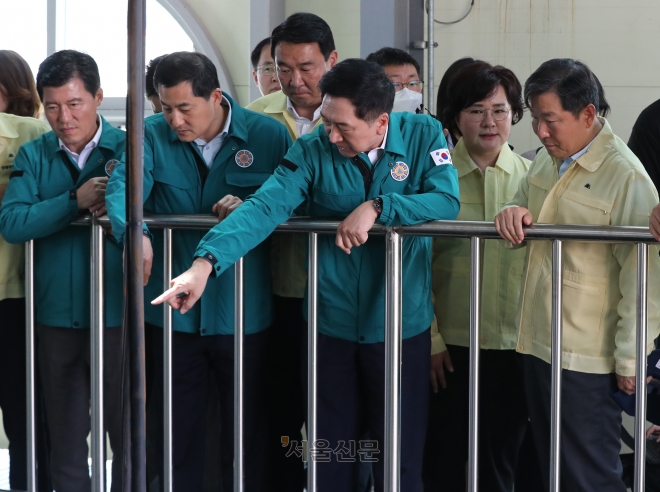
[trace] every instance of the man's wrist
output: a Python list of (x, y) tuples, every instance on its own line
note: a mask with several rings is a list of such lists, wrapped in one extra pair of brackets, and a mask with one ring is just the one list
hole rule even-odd
[(205, 257), (197, 257), (194, 261), (192, 267), (202, 272), (208, 276), (210, 276), (214, 268), (212, 263)]

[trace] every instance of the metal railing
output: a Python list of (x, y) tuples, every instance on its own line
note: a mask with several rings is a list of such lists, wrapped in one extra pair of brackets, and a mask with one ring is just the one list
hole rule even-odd
[[(401, 363), (402, 329), (402, 236), (421, 236), (471, 238), (469, 456), (468, 491), (478, 491), (479, 332), (480, 328), (480, 240), (500, 239), (492, 222), (439, 221), (414, 226), (392, 227), (374, 226), (370, 234), (385, 235), (386, 246), (385, 359), (385, 432), (384, 437), (385, 491), (399, 492)], [(526, 240), (549, 240), (553, 241), (552, 298), (552, 346), (550, 491), (560, 491), (562, 318), (562, 241), (588, 241), (637, 244), (637, 351), (636, 380), (637, 388), (646, 388), (648, 244), (656, 242), (646, 228), (536, 224), (533, 228), (526, 229)], [(76, 225), (91, 226), (92, 263), (91, 278), (92, 427), (92, 480), (94, 492), (102, 492), (104, 484), (102, 390), (103, 293), (102, 289), (103, 227), (110, 225), (107, 217), (97, 219), (86, 217), (75, 221)], [(315, 492), (317, 473), (313, 452), (317, 434), (317, 288), (318, 234), (334, 234), (340, 222), (301, 218), (291, 220), (277, 227), (277, 232), (304, 232), (309, 234), (308, 275), (308, 394), (307, 436), (308, 492)], [(243, 267), (241, 258), (235, 268), (235, 419), (234, 448), (235, 454), (234, 491), (243, 491), (243, 398)], [(26, 244), (27, 367), (28, 449), (28, 485), (31, 492), (36, 490), (35, 461), (34, 332), (34, 297), (33, 240)], [(171, 309), (167, 304), (164, 309), (164, 477), (164, 491), (172, 491), (172, 472)], [(215, 216), (149, 216), (144, 219), (150, 228), (164, 228), (164, 289), (168, 288), (172, 270), (172, 230), (177, 229), (209, 229), (218, 223)], [(635, 492), (643, 492), (645, 484), (645, 427), (646, 391), (637, 391), (635, 425)]]

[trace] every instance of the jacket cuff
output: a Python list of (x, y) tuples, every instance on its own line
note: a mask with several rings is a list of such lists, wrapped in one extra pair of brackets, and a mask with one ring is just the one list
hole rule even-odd
[(435, 333), (431, 335), (431, 355), (436, 355), (443, 352), (447, 350), (446, 345), (440, 333)]
[(195, 258), (201, 258), (208, 262), (212, 265), (213, 269), (211, 274), (216, 277), (220, 275), (222, 269), (217, 258), (213, 253), (206, 249), (200, 247), (195, 253)]
[(378, 197), (382, 199), (383, 209), (379, 216), (375, 222), (383, 225), (387, 225), (391, 221), (392, 209), (392, 202), (390, 197), (386, 195), (379, 195)]
[(636, 367), (636, 359), (630, 360), (615, 360), (615, 370), (616, 374), (621, 376), (628, 377), (634, 377), (636, 372), (635, 365)]

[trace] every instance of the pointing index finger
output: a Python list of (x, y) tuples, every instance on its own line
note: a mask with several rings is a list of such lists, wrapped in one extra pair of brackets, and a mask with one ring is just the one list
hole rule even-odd
[(186, 294), (185, 289), (181, 286), (174, 286), (169, 289), (155, 299), (151, 301), (151, 305), (157, 305), (169, 300), (175, 297), (182, 297)]

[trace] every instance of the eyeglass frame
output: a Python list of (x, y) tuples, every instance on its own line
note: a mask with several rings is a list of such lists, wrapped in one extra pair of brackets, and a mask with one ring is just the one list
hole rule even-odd
[[(256, 67), (255, 71), (266, 75), (269, 76), (276, 74), (277, 70), (277, 66), (273, 63), (267, 63), (260, 66)], [(265, 72), (265, 70), (270, 68), (272, 71), (271, 73)]]
[[(465, 112), (467, 118), (472, 119), (473, 122), (483, 122), (489, 110), (494, 121), (504, 121), (508, 118), (511, 113), (512, 108), (508, 106), (503, 107), (489, 108), (467, 108), (462, 110), (462, 112)], [(496, 118), (494, 111), (499, 110), (506, 109), (506, 113), (503, 118), (500, 119)], [(474, 117), (479, 113), (472, 113), (469, 111), (474, 111), (483, 112), (479, 118)]]
[[(419, 83), (420, 85), (420, 92), (423, 87), (424, 81), (422, 80), (410, 80), (412, 81), (404, 82), (392, 82), (393, 87), (395, 88), (395, 92), (399, 92), (399, 90), (403, 90), (403, 88), (408, 88), (409, 84), (413, 83)], [(397, 90), (397, 85), (402, 85), (401, 89)]]

